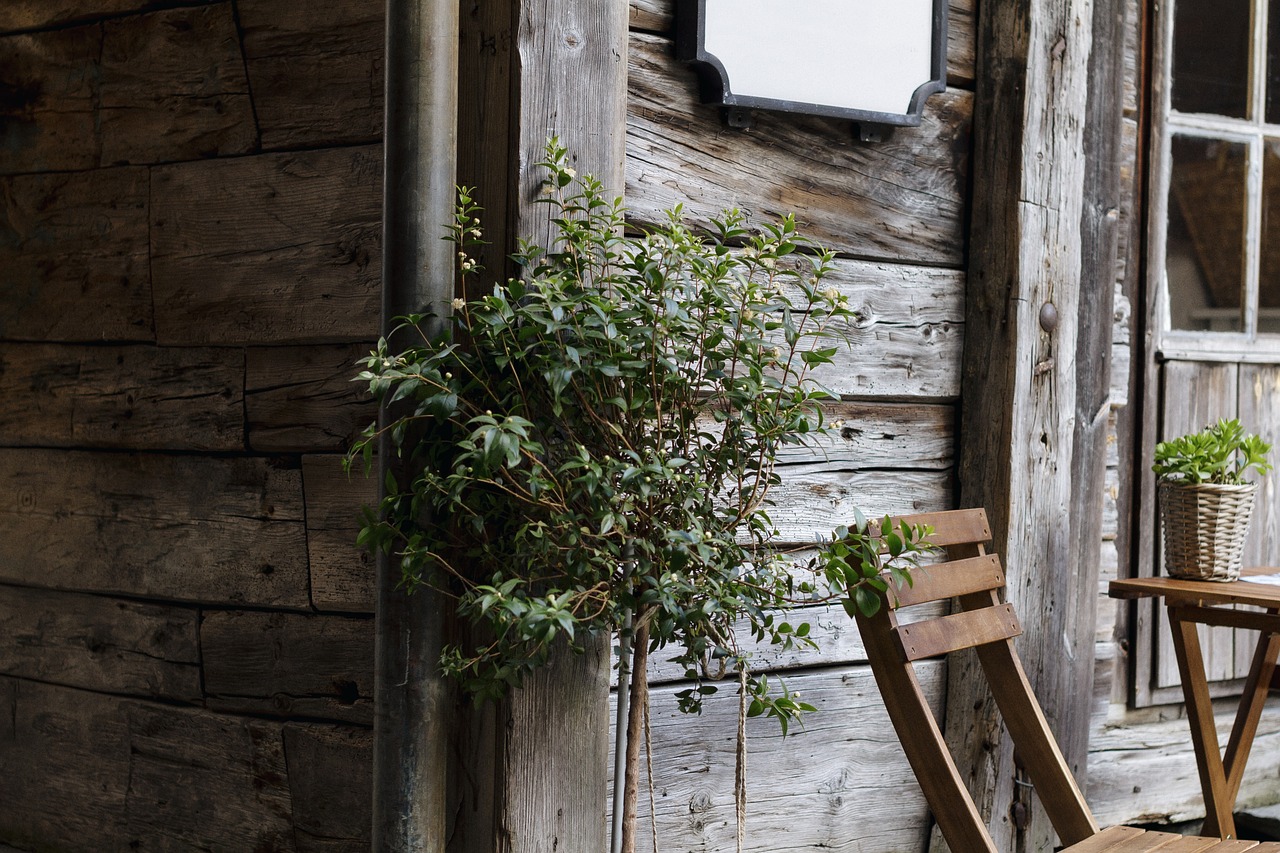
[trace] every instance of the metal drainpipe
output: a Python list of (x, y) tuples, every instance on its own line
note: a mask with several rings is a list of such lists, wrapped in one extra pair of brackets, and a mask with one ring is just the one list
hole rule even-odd
[[(459, 3), (455, 0), (386, 0), (383, 252), (383, 334), (389, 334), (395, 317), (429, 308), (446, 315), (453, 297), (454, 248), (439, 237), (452, 215), (456, 177), (456, 125), (458, 88)], [(384, 853), (441, 853), (445, 850), (451, 697), (438, 669), (446, 610), (444, 598), (425, 589), (408, 596), (399, 588), (400, 570), (395, 556), (377, 559), (372, 849)], [(379, 484), (398, 463), (384, 442), (379, 449)]]

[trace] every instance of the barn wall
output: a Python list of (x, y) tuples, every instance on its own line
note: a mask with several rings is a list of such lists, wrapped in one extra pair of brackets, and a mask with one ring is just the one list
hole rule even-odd
[(349, 380), (353, 362), (378, 334), (383, 10), (381, 0), (186, 2), (146, 0), (20, 0), (0, 4), (0, 397), (0, 751), (0, 842), (46, 850), (368, 850), (372, 672), (371, 568), (353, 546), (356, 508), (373, 494), (365, 482), (345, 479), (340, 453), (374, 410)]

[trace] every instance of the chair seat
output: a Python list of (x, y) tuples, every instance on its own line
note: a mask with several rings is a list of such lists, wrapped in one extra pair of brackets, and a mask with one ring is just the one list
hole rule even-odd
[(1263, 842), (1243, 840), (1222, 840), (1215, 838), (1191, 837), (1162, 832), (1146, 831), (1131, 827), (1118, 826), (1108, 828), (1085, 840), (1064, 849), (1060, 853), (1145, 853), (1152, 850), (1158, 853), (1237, 853), (1242, 850), (1254, 853), (1280, 853), (1280, 842)]

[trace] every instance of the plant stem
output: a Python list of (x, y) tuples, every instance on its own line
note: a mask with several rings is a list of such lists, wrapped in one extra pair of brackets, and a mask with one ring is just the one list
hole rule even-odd
[(621, 853), (636, 853), (636, 813), (638, 794), (638, 769), (640, 748), (643, 736), (644, 717), (648, 704), (647, 662), (649, 633), (649, 620), (646, 615), (638, 620), (633, 643), (630, 708), (627, 736), (622, 838)]

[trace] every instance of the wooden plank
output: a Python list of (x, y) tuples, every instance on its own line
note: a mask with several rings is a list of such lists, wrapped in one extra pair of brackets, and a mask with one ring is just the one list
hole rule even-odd
[(345, 727), (287, 724), (283, 730), (285, 753), (288, 760), (294, 839), (298, 853), (364, 853), (370, 849), (373, 733), (369, 730)]
[(281, 727), (278, 723), (127, 701), (121, 709), (128, 722), (128, 790), (123, 808), (129, 837), (145, 840), (156, 849), (293, 850), (291, 792)]
[(972, 98), (967, 92), (955, 90), (929, 98), (921, 127), (898, 129), (888, 141), (872, 145), (856, 142), (847, 123), (829, 119), (758, 113), (750, 133), (723, 131), (718, 109), (699, 104), (695, 75), (672, 58), (670, 41), (655, 35), (632, 33), (626, 194), (631, 218), (640, 225), (662, 221), (664, 211), (680, 203), (694, 222), (734, 206), (760, 221), (795, 211), (805, 232), (832, 249), (861, 257), (959, 267), (964, 257), (963, 221)]
[(377, 407), (368, 394), (366, 385), (353, 381), (359, 370), (356, 361), (370, 352), (370, 344), (328, 346), (249, 348), (246, 355), (245, 404), (248, 432), (248, 446), (257, 451), (341, 451), (347, 449), (361, 431), (377, 418)]
[(107, 850), (126, 848), (125, 806), (129, 772), (128, 723), (119, 699), (85, 691), (0, 676), (0, 775), (0, 838), (11, 844), (30, 849)]
[[(9, 340), (57, 340), (64, 341), (149, 340), (153, 339), (150, 276), (148, 261), (148, 170), (141, 168), (116, 168), (85, 172), (0, 178), (0, 270), (0, 337)], [(0, 120), (0, 137), (5, 136), (5, 122)]]
[[(951, 0), (949, 7), (947, 62), (947, 83), (953, 86), (972, 87), (974, 76), (974, 52), (976, 31), (973, 0)], [(640, 30), (670, 36), (674, 31), (673, 10), (674, 0), (630, 0), (630, 26), (632, 30)]]
[(866, 402), (841, 402), (824, 406), (824, 417), (829, 425), (841, 422), (839, 427), (805, 445), (789, 445), (781, 449), (777, 460), (783, 464), (825, 463), (832, 467), (943, 469), (953, 467), (955, 451), (955, 408), (949, 405), (933, 405), (923, 402), (906, 404)]
[[(806, 850), (920, 850), (928, 838), (929, 821), (923, 796), (893, 731), (869, 669), (863, 666), (806, 671), (785, 677), (786, 686), (820, 709), (784, 739), (774, 721), (760, 717), (747, 721), (748, 800), (746, 850), (761, 853)], [(731, 681), (721, 685), (721, 693), (710, 698), (700, 716), (679, 714), (673, 695), (688, 684), (655, 688), (652, 692), (655, 797), (659, 849), (706, 853), (735, 849), (734, 785), (737, 700)], [(936, 661), (917, 667), (933, 712), (938, 713), (946, 668)], [(649, 827), (649, 799), (641, 794), (638, 812), (639, 825)]]
[(0, 450), (0, 493), (10, 497), (0, 506), (0, 581), (52, 588), (135, 595), (178, 601), (248, 604), (290, 608), (309, 608), (300, 473), (261, 459), (236, 459), (41, 450)]
[(935, 657), (979, 645), (1008, 640), (1022, 634), (1022, 628), (1010, 604), (1005, 604), (977, 610), (959, 612), (900, 627), (897, 632), (906, 659), (912, 661)]
[(197, 635), (197, 616), (193, 609), (72, 593), (0, 586), (0, 635), (8, 639), (0, 647), (0, 674), (92, 690), (196, 702), (202, 700)]
[(101, 30), (98, 25), (51, 32), (0, 38), (0, 79), (5, 80), (6, 94), (0, 105), (0, 173), (88, 169), (100, 164), (100, 142), (97, 126), (97, 108)]
[(385, 4), (379, 0), (340, 0), (318, 4), (297, 0), (242, 0), (237, 6), (243, 34), (245, 57), (264, 149), (315, 147), (380, 141), (382, 135), (384, 32)]
[(360, 525), (360, 508), (377, 504), (377, 478), (365, 475), (358, 465), (349, 475), (343, 471), (342, 457), (329, 455), (306, 455), (302, 461), (304, 496), (306, 507), (308, 549), (311, 577), (312, 604), (319, 610), (358, 613), (374, 612), (375, 578), (373, 556), (355, 544)]
[(0, 343), (0, 395), (7, 401), (0, 413), (0, 434), (5, 444), (171, 450), (236, 451), (244, 448), (244, 411), (243, 407), (244, 355), (242, 350), (199, 348), (170, 349), (145, 346), (84, 346)]
[(242, 713), (260, 713), (274, 716), (307, 717), (373, 724), (373, 622), (369, 619), (239, 611), (214, 611), (206, 613), (200, 625), (204, 683), (210, 709)]
[(381, 150), (379, 145), (182, 164), (154, 169), (152, 180), (152, 268), (157, 340), (165, 345), (331, 342), (369, 340), (376, 337), (380, 306)]
[(781, 483), (770, 490), (769, 498), (773, 503), (769, 513), (778, 532), (778, 545), (810, 545), (822, 538), (829, 538), (835, 526), (849, 523), (854, 517), (854, 508), (861, 509), (867, 517), (910, 514), (948, 509), (953, 506), (951, 471), (841, 471), (822, 465), (789, 467), (778, 472), (783, 478)]
[(918, 604), (948, 599), (977, 592), (998, 590), (1004, 586), (1005, 580), (999, 559), (995, 554), (925, 566), (912, 573), (912, 584), (895, 588), (890, 600), (896, 609), (913, 606)]
[(103, 166), (121, 163), (151, 163), (249, 153), (258, 145), (257, 132), (232, 4), (221, 3), (204, 7), (182, 8), (106, 21), (102, 25), (100, 105), (97, 114), (101, 142), (100, 161)]
[[(0, 32), (32, 30), (136, 12), (157, 6), (157, 0), (6, 0), (0, 7)], [(216, 2), (216, 0), (184, 0), (184, 5), (195, 5), (202, 2)]]

